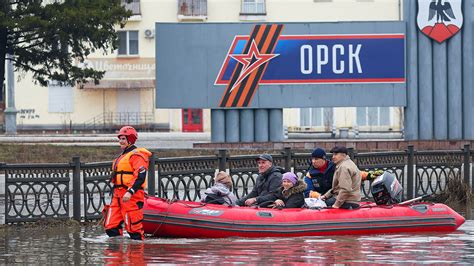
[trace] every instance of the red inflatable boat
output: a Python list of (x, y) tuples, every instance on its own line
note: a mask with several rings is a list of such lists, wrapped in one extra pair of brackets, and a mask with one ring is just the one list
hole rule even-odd
[(145, 233), (161, 237), (206, 238), (241, 237), (276, 237), (299, 236), (337, 235), (348, 234), (368, 234), (418, 232), (447, 232), (455, 230), (464, 223), (465, 219), (446, 205), (426, 203), (416, 203), (409, 205), (377, 206), (373, 203), (363, 203), (361, 208), (356, 210), (330, 209), (277, 209), (242, 207), (234, 207), (185, 201), (170, 202), (161, 198), (147, 197), (144, 209), (144, 225)]

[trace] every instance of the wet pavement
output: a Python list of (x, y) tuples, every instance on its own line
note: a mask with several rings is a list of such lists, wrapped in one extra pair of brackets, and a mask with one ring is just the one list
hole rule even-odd
[(7, 230), (0, 230), (0, 264), (10, 264), (14, 263), (31, 264), (129, 264), (135, 265), (164, 263), (171, 264), (240, 264), (244, 263), (259, 264), (307, 263), (316, 264), (354, 263), (399, 264), (458, 264), (471, 265), (474, 260), (474, 220), (469, 220), (456, 232), (445, 234), (399, 234), (356, 236), (279, 238), (265, 238), (251, 239), (239, 238), (217, 239), (177, 239), (148, 237), (143, 242), (130, 240), (126, 238), (109, 238), (105, 236), (101, 227), (97, 224), (41, 227), (10, 226)]

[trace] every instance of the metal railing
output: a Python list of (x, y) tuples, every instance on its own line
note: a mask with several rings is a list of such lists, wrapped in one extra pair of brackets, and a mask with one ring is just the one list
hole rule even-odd
[(100, 218), (100, 215), (104, 205), (108, 203), (106, 200), (106, 196), (111, 194), (112, 188), (110, 181), (111, 169), (111, 162), (87, 163), (81, 165), (79, 161), (75, 164), (80, 166), (80, 171), (83, 178), (83, 208), (85, 220), (91, 220)]
[(99, 129), (108, 129), (122, 126), (123, 125), (138, 125), (145, 126), (154, 123), (154, 114), (151, 112), (105, 112), (90, 119), (83, 123), (83, 129), (91, 129), (95, 130)]
[[(68, 219), (72, 208), (74, 220), (91, 220), (98, 219), (111, 189), (110, 182), (111, 162), (81, 163), (79, 157), (74, 157), (70, 163), (62, 164), (0, 164), (0, 172), (5, 178), (5, 223), (34, 221), (46, 218)], [(245, 155), (229, 156), (226, 150), (220, 150), (215, 155), (173, 158), (157, 158), (154, 154), (150, 159), (148, 175), (148, 194), (164, 198), (199, 201), (204, 190), (213, 184), (213, 178), (217, 171), (227, 171), (232, 177), (234, 192), (239, 199), (248, 194), (254, 186), (258, 171), (255, 161), (258, 155)], [(408, 199), (421, 195), (441, 192), (445, 190), (449, 179), (454, 178), (462, 179), (473, 188), (474, 181), (471, 174), (474, 170), (471, 165), (474, 158), (469, 145), (465, 145), (462, 150), (436, 151), (415, 151), (413, 146), (409, 146), (407, 150), (398, 152), (382, 152), (358, 153), (354, 150), (349, 149), (351, 157), (361, 170), (382, 169), (393, 173), (405, 188), (403, 198)], [(275, 165), (294, 172), (300, 177), (305, 175), (310, 162), (310, 153), (295, 153), (288, 147), (281, 152), (273, 155)], [(362, 186), (363, 199), (370, 199), (370, 184), (366, 181)]]
[(72, 169), (70, 164), (8, 164), (10, 165), (2, 164), (0, 168), (5, 177), (5, 222), (8, 223), (34, 221), (45, 218), (70, 219), (69, 199), (70, 187), (70, 178)]
[(178, 15), (192, 17), (203, 17), (207, 16), (207, 0), (179, 0), (178, 3)]

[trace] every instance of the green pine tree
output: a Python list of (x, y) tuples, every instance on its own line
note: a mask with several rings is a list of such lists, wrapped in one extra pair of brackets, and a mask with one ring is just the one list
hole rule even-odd
[(116, 25), (123, 26), (127, 18), (131, 16), (131, 12), (126, 10), (122, 5), (125, 0), (0, 0), (0, 91), (3, 91), (5, 76), (5, 66), (6, 54), (12, 54), (15, 71), (32, 72), (35, 82), (46, 87), (48, 80), (54, 80), (70, 85), (92, 79), (96, 84), (103, 77), (104, 71), (96, 71), (90, 68), (81, 68), (77, 64), (90, 54), (97, 51), (101, 51), (105, 54), (112, 52), (117, 48), (117, 42)]

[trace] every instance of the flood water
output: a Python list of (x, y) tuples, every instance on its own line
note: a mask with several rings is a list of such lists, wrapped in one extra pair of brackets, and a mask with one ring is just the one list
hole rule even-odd
[(314, 264), (357, 263), (410, 264), (414, 263), (433, 264), (474, 264), (474, 220), (469, 220), (455, 232), (446, 234), (406, 234), (320, 237), (268, 238), (249, 239), (241, 238), (215, 239), (171, 239), (149, 237), (143, 242), (130, 240), (126, 238), (109, 238), (105, 236), (101, 227), (94, 225), (64, 227), (60, 226), (44, 228), (38, 227), (12, 226), (0, 232), (0, 264), (22, 263), (47, 264), (65, 263), (70, 264), (155, 264), (159, 263), (176, 264), (230, 263), (237, 264), (249, 263), (254, 264), (310, 263)]

